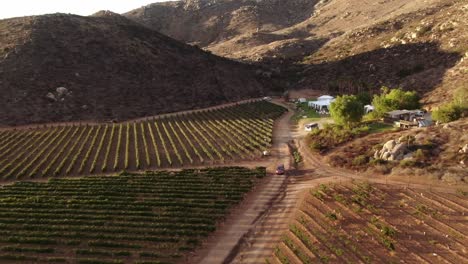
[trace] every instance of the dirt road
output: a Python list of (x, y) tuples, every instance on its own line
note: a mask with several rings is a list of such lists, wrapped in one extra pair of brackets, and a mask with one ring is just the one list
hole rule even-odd
[(267, 169), (269, 174), (264, 181), (258, 188), (247, 197), (239, 208), (233, 212), (226, 222), (215, 233), (204, 245), (204, 249), (197, 253), (198, 255), (190, 258), (186, 263), (229, 263), (237, 254), (237, 250), (244, 240), (244, 238), (249, 236), (256, 225), (262, 221), (262, 217), (266, 214), (272, 203), (282, 191), (285, 187), (287, 178), (285, 175), (273, 175), (277, 164), (284, 164), (286, 168), (289, 168), (290, 160), (289, 150), (287, 144), (291, 138), (289, 126), (289, 121), (293, 113), (291, 111), (284, 115), (276, 122), (273, 135), (273, 146), (271, 152), (271, 157)]

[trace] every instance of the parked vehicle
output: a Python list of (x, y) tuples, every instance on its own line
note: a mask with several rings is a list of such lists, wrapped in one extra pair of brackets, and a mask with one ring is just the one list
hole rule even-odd
[(305, 127), (305, 131), (312, 131), (313, 129), (317, 129), (319, 128), (318, 123), (308, 123), (310, 124), (306, 124)]
[(278, 166), (276, 170), (276, 174), (279, 175), (283, 175), (285, 172), (285, 168), (283, 164), (282, 164)]

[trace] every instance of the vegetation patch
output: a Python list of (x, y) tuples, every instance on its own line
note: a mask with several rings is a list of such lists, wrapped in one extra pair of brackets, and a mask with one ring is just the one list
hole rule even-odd
[(369, 127), (365, 126), (360, 126), (351, 128), (349, 127), (333, 124), (326, 124), (323, 129), (318, 129), (314, 130), (308, 135), (307, 142), (310, 147), (313, 151), (324, 152), (328, 151), (344, 143), (348, 142), (352, 140), (369, 134)]

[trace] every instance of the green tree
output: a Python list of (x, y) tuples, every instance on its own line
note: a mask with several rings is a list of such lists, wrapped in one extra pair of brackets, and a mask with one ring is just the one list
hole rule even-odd
[(419, 97), (415, 91), (405, 91), (400, 88), (394, 89), (390, 89), (387, 87), (382, 87), (382, 91), (381, 95), (375, 95), (373, 99), (372, 104), (375, 108), (375, 112), (380, 116), (387, 112), (399, 109), (411, 110), (420, 108)]
[(348, 127), (360, 122), (364, 114), (364, 107), (357, 97), (353, 95), (345, 95), (337, 97), (335, 101), (331, 103), (330, 112), (331, 116), (337, 124), (348, 126)]

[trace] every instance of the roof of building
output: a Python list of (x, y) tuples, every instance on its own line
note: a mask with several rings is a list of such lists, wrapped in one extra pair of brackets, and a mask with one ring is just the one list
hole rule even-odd
[(419, 110), (395, 110), (393, 111), (387, 112), (388, 115), (396, 115), (409, 114), (413, 114), (418, 113), (421, 111)]

